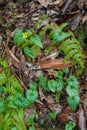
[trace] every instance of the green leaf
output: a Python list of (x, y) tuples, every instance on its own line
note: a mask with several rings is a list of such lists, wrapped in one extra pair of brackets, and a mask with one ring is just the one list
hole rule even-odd
[(69, 72), (69, 68), (67, 67), (62, 69), (63, 73), (68, 74)]
[(17, 127), (14, 127), (10, 130), (17, 130)]
[(32, 36), (33, 32), (29, 30), (24, 31), (27, 33), (29, 39), (30, 36)]
[(27, 47), (26, 46), (23, 50), (26, 55), (34, 59), (35, 57), (35, 56), (31, 48)]
[(74, 50), (69, 51), (69, 53), (65, 56), (64, 61), (65, 62), (66, 62), (75, 55), (76, 55), (77, 51), (76, 49)]
[(57, 43), (62, 41), (68, 37), (72, 36), (72, 32), (62, 32), (62, 29), (60, 27), (56, 29), (51, 32), (49, 36), (52, 40), (53, 38), (53, 45), (57, 44)]
[(46, 77), (42, 76), (44, 75), (39, 75), (40, 85), (46, 90), (50, 89), (48, 87), (48, 83)]
[(57, 102), (61, 101), (60, 100), (60, 93), (57, 92), (55, 96), (56, 103)]
[(66, 62), (70, 59), (72, 59), (72, 65), (77, 65), (78, 66), (78, 70), (77, 71), (79, 70), (79, 67), (81, 71), (82, 70), (81, 72), (80, 70), (78, 74), (80, 75), (84, 69), (85, 68), (83, 58), (83, 54), (81, 49), (79, 45), (79, 41), (78, 43), (77, 39), (73, 38), (68, 38), (68, 39), (63, 41), (61, 45), (59, 46), (59, 50), (64, 52), (66, 56), (65, 55), (64, 62)]
[(56, 119), (56, 112), (51, 112), (51, 111), (48, 113), (53, 121), (54, 120)]
[(15, 105), (21, 108), (23, 108), (27, 106), (28, 106), (28, 101), (27, 100), (22, 93), (17, 93), (15, 98), (14, 103)]
[(3, 93), (5, 88), (5, 86), (0, 86), (0, 93)]
[(32, 125), (32, 126), (36, 123), (34, 121), (35, 115), (36, 114), (33, 114), (29, 116), (27, 120), (28, 125)]
[(84, 56), (83, 55), (82, 53), (79, 45), (75, 43), (71, 43), (73, 44), (67, 46), (64, 50), (65, 54), (68, 54), (69, 52), (70, 51), (74, 49), (75, 49), (79, 52), (80, 56)]
[(7, 104), (9, 108), (16, 108), (18, 107), (14, 104), (15, 98), (13, 95), (9, 95), (6, 100), (8, 104)]
[(69, 78), (66, 79), (66, 81), (69, 87), (70, 86), (74, 86), (74, 88), (78, 90), (78, 88), (79, 88), (77, 79), (74, 75), (70, 75)]
[(0, 113), (5, 111), (5, 104), (2, 98), (2, 100), (1, 100), (0, 98)]
[(53, 24), (51, 23), (52, 24), (48, 24), (43, 27), (42, 28), (40, 33), (39, 34), (42, 38), (46, 33), (47, 30), (52, 30), (53, 28)]
[(23, 30), (20, 29), (16, 30), (15, 34), (14, 32), (13, 40), (15, 44), (19, 45), (23, 43), (25, 39), (23, 38), (22, 31)]
[(36, 127), (32, 126), (28, 129), (31, 130), (35, 130), (35, 128)]
[(53, 92), (57, 91), (56, 90), (57, 84), (56, 80), (53, 79), (48, 81), (48, 86), (49, 90), (51, 90)]
[(61, 30), (65, 28), (68, 24), (69, 23), (65, 23), (61, 24), (58, 28), (62, 29)]
[(40, 47), (39, 47), (35, 45), (34, 44), (31, 48), (31, 50), (32, 50), (35, 57), (37, 57), (40, 52)]
[(76, 108), (80, 101), (80, 97), (78, 96), (69, 97), (68, 95), (67, 100), (67, 101), (70, 107), (70, 109), (74, 111), (75, 109), (76, 111)]
[(47, 53), (48, 53), (54, 48), (51, 46), (47, 47), (45, 49), (46, 54)]
[(60, 79), (64, 78), (63, 77), (63, 72), (61, 71), (55, 71), (56, 78), (57, 77)]
[(79, 43), (75, 38), (71, 38), (71, 40), (69, 37), (68, 39), (64, 40), (62, 44), (59, 46), (59, 50), (61, 50), (65, 52), (66, 52), (67, 55), (67, 51), (68, 53), (70, 49), (71, 51), (71, 47), (73, 47), (72, 43), (73, 45), (75, 43), (76, 44), (75, 48), (78, 48), (76, 47), (77, 45), (79, 49)]
[(7, 67), (8, 67), (8, 64), (7, 59), (3, 60), (0, 58), (0, 66)]
[(56, 86), (58, 91), (62, 91), (64, 83), (63, 80), (57, 80), (56, 82)]
[(30, 90), (32, 89), (28, 90), (27, 90), (25, 94), (29, 105), (31, 105), (37, 100), (38, 96), (38, 92), (34, 90)]
[(29, 85), (30, 89), (33, 90), (37, 90), (37, 83), (35, 82), (30, 82)]
[(73, 86), (67, 86), (66, 89), (67, 94), (71, 97), (76, 96), (77, 95), (78, 97), (78, 90)]
[(73, 121), (68, 121), (70, 122), (66, 123), (65, 130), (74, 130), (74, 129), (76, 125)]
[(5, 73), (3, 72), (1, 73), (0, 74), (0, 86), (6, 83), (8, 79)]
[(34, 44), (42, 48), (43, 48), (43, 44), (41, 40), (41, 37), (37, 34), (33, 35), (35, 36), (30, 37), (30, 39), (32, 42)]

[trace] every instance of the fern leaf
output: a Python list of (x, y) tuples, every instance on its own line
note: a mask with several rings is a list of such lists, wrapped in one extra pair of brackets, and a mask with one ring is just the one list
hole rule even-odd
[(52, 31), (53, 25), (54, 24), (47, 24), (46, 26), (42, 28), (42, 30), (39, 34), (42, 38), (45, 34), (47, 30), (51, 29)]
[(59, 50), (63, 50), (70, 44), (71, 40), (69, 39), (66, 40), (59, 46)]
[(79, 45), (75, 44), (70, 44), (72, 45), (68, 45), (64, 50), (65, 54), (70, 53), (68, 52), (74, 49), (76, 49), (82, 56), (82, 53), (80, 49)]
[(75, 55), (77, 51), (73, 50), (71, 51), (65, 56), (64, 61), (65, 62), (71, 58), (71, 57)]
[[(76, 60), (77, 62), (79, 62), (79, 60), (81, 60), (82, 57), (82, 55), (79, 54), (79, 53), (76, 54), (73, 56), (73, 60)], [(80, 59), (79, 59), (80, 58)]]
[(67, 26), (68, 24), (69, 23), (64, 23), (59, 26), (59, 27), (61, 30)]
[(72, 39), (68, 39), (62, 43), (60, 47), (59, 46), (60, 51), (62, 49), (63, 51), (66, 47), (67, 48), (68, 45), (76, 43), (78, 44), (79, 42), (74, 38)]

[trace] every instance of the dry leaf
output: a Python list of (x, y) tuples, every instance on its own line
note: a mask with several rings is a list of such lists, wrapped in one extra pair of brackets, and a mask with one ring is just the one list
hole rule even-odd
[(43, 68), (51, 68), (60, 69), (71, 66), (71, 61), (69, 61), (66, 63), (64, 63), (64, 59), (60, 58), (62, 59), (58, 59), (48, 60), (40, 62), (39, 61), (39, 65)]
[(85, 23), (87, 20), (87, 15), (85, 15), (84, 17), (83, 15), (82, 22), (83, 23)]
[(39, 0), (40, 5), (44, 7), (47, 7), (50, 1), (51, 0)]
[(78, 122), (80, 130), (87, 130), (86, 127), (86, 118), (85, 117), (83, 108), (80, 106), (80, 109), (78, 113), (78, 121), (80, 122)]

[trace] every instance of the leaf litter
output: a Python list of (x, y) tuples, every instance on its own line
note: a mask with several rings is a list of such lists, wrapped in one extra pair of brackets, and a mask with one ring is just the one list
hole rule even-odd
[[(41, 25), (38, 25), (38, 30), (43, 26), (47, 24), (48, 23), (53, 21), (54, 26), (58, 26), (61, 24), (59, 23), (68, 22), (69, 24), (70, 25), (66, 28), (69, 29), (75, 30), (81, 21), (81, 19), (83, 24), (86, 24), (87, 20), (86, 18), (85, 11), (87, 8), (87, 4), (86, 0), (82, 1), (78, 0), (78, 3), (75, 1), (70, 0), (66, 1), (61, 0), (57, 1), (47, 0), (26, 1), (17, 0), (19, 1), (14, 0), (14, 3), (13, 8), (9, 1), (7, 1), (7, 3), (2, 2), (5, 0), (0, 1), (0, 6), (4, 10), (0, 12), (1, 17), (0, 24), (1, 22), (0, 29), (0, 55), (3, 59), (5, 51), (8, 58), (9, 67), (10, 67), (12, 72), (20, 82), (24, 88), (25, 92), (28, 88), (28, 83), (41, 74), (44, 74), (49, 78), (54, 76), (54, 69), (58, 69), (60, 70), (65, 67), (68, 67), (72, 69), (72, 74), (74, 71), (72, 68), (71, 60), (66, 63), (63, 62), (62, 54), (59, 51), (58, 53), (54, 55), (53, 52), (46, 56), (47, 55), (42, 53), (44, 52), (40, 52), (40, 55), (30, 63), (28, 63), (20, 47), (15, 47), (12, 40), (13, 34), (17, 28), (23, 28), (24, 30), (27, 28), (33, 30), (34, 25), (36, 21), (40, 18), (42, 14), (47, 13), (48, 17), (49, 16), (46, 22), (42, 21), (41, 20)], [(63, 123), (64, 123), (70, 120), (75, 122), (79, 127), (82, 130), (86, 130), (87, 126), (86, 127), (87, 117), (87, 92), (86, 94), (87, 88), (87, 81), (85, 80), (87, 77), (87, 68), (86, 70), (80, 78), (79, 76), (79, 83), (81, 87), (79, 91), (81, 100), (79, 105), (76, 111), (72, 112), (65, 102), (65, 94), (63, 90), (61, 102), (60, 103), (56, 103), (54, 98), (54, 94), (50, 93), (51, 92), (46, 92), (41, 88), (39, 88), (39, 100), (36, 101), (36, 104), (31, 107), (25, 109), (25, 119), (26, 121), (28, 117), (29, 116), (33, 108), (35, 111), (39, 111), (39, 115), (38, 119), (35, 119), (38, 124), (39, 124), (46, 129), (46, 127), (47, 129), (49, 124), (55, 124), (58, 130), (63, 130)], [(52, 111), (57, 113), (57, 117), (55, 122), (51, 122), (53, 121), (49, 118), (47, 111), (49, 109)], [(37, 130), (43, 128), (37, 128), (38, 127), (39, 127), (36, 123), (36, 128)], [(0, 69), (0, 73), (1, 73), (3, 69), (1, 66)], [(48, 120), (47, 125), (43, 126), (47, 120)], [(87, 56), (85, 54), (85, 61), (87, 60)], [(43, 40), (47, 41), (46, 36)], [(43, 121), (43, 124), (40, 123), (40, 121)], [(81, 10), (81, 6), (82, 8), (84, 10)]]

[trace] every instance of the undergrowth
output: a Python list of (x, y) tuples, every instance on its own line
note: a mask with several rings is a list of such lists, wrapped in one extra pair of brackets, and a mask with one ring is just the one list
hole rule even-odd
[[(74, 75), (71, 75), (65, 79), (64, 78), (63, 76), (70, 71), (69, 70), (68, 68), (64, 68), (64, 69), (60, 71), (56, 71), (55, 74), (56, 80), (55, 78), (53, 79), (48, 79), (42, 75), (39, 76), (39, 84), (43, 87), (45, 91), (50, 91), (54, 93), (55, 93), (55, 101), (58, 102), (60, 101), (61, 97), (60, 97), (63, 90), (65, 90), (67, 94), (67, 96), (66, 100), (70, 107), (70, 109), (74, 111), (75, 110), (76, 110), (78, 103), (79, 105), (80, 99), (79, 94), (78, 90), (79, 92), (79, 87), (77, 79)], [(65, 85), (66, 83), (66, 87)]]
[[(71, 75), (69, 77), (65, 78), (64, 79), (64, 75), (69, 73), (69, 69), (67, 68), (65, 68), (60, 71), (55, 71), (55, 75), (54, 78), (50, 79), (48, 79), (42, 75), (39, 75), (38, 80), (36, 81), (29, 82), (29, 88), (25, 93), (21, 85), (17, 79), (13, 76), (8, 66), (7, 60), (4, 60), (0, 59), (0, 65), (3, 69), (1, 73), (0, 74), (0, 130), (27, 130), (27, 128), (30, 130), (35, 130), (35, 124), (34, 119), (37, 118), (38, 120), (38, 114), (35, 112), (31, 115), (28, 117), (27, 121), (24, 121), (24, 109), (30, 106), (35, 103), (35, 102), (38, 97), (38, 93), (37, 89), (39, 84), (45, 91), (49, 91), (55, 94), (55, 101), (60, 103), (62, 91), (66, 91), (66, 100), (69, 105), (71, 110), (75, 111), (80, 100), (79, 95), (79, 87), (78, 82), (75, 76)], [(53, 112), (49, 110), (48, 113), (49, 119), (55, 121), (56, 119), (56, 112)], [(66, 128), (69, 127), (73, 127), (71, 126), (66, 126)], [(52, 127), (55, 129), (55, 126)]]
[[(24, 120), (24, 110), (25, 108), (30, 106), (35, 103), (38, 97), (38, 85), (40, 85), (44, 90), (45, 91), (49, 91), (55, 95), (55, 102), (60, 102), (63, 90), (64, 91), (66, 92), (66, 104), (68, 104), (71, 110), (74, 111), (76, 110), (78, 105), (80, 101), (79, 92), (79, 87), (77, 79), (74, 75), (71, 75), (66, 78), (64, 78), (65, 74), (69, 74), (69, 69), (67, 68), (57, 71), (55, 71), (55, 77), (50, 79), (42, 75), (39, 75), (38, 80), (36, 81), (29, 82), (29, 87), (27, 91), (25, 93), (21, 85), (17, 79), (13, 76), (8, 66), (7, 60), (6, 59), (4, 60), (0, 59), (0, 65), (3, 69), (1, 73), (0, 74), (0, 130), (35, 130), (35, 124), (34, 119), (36, 118), (35, 114), (31, 115), (28, 119), (26, 123)], [(47, 36), (51, 41), (50, 45), (51, 49), (55, 46), (58, 48), (58, 51), (63, 51), (65, 55), (64, 59), (64, 63), (70, 60), (72, 61), (72, 65), (78, 66), (77, 75), (81, 74), (84, 68), (83, 54), (80, 46), (79, 43), (72, 32), (68, 31), (68, 32), (63, 31), (63, 29), (68, 25), (65, 23), (61, 25), (58, 28), (54, 29), (52, 24), (47, 24), (45, 27), (44, 26), (38, 34), (37, 31), (32, 31), (27, 29), (24, 33), (22, 29), (18, 29), (15, 33), (13, 38), (14, 42), (17, 46), (21, 46), (22, 49), (25, 55), (29, 62), (30, 61), (37, 57), (41, 50), (42, 49), (43, 49), (49, 53), (50, 48), (47, 50), (42, 40), (44, 35), (46, 34)], [(66, 124), (65, 130), (72, 130), (75, 126), (75, 124), (71, 122), (70, 122)], [(52, 120), (56, 120), (56, 113), (49, 110), (48, 114)], [(49, 32), (47, 35), (47, 31)]]
[[(1, 74), (0, 72), (0, 130), (25, 130), (27, 129), (24, 121), (24, 108), (28, 106), (30, 106), (35, 102), (38, 97), (37, 86), (37, 84), (33, 82), (29, 83), (29, 88), (25, 93), (24, 95), (24, 91), (21, 85), (17, 79), (13, 76), (9, 68), (8, 69), (8, 64), (6, 60), (4, 60), (0, 59), (0, 66), (2, 66), (3, 70)], [(33, 86), (34, 84), (34, 88)]]
[[(27, 30), (24, 32), (23, 33), (22, 29), (18, 29), (15, 33), (13, 39), (14, 37), (14, 42), (17, 46), (21, 46), (27, 58), (33, 58), (33, 59), (37, 57), (41, 49), (44, 49), (44, 42), (43, 44), (42, 39), (45, 34), (47, 35), (49, 39), (51, 39), (52, 42), (50, 46), (53, 47), (51, 46), (55, 46), (57, 47), (59, 51), (63, 51), (65, 55), (64, 60), (64, 62), (68, 62), (66, 61), (70, 60), (72, 61), (72, 65), (77, 66), (77, 72), (76, 70), (77, 75), (80, 75), (83, 71), (85, 67), (84, 64), (82, 49), (81, 48), (79, 42), (75, 37), (73, 32), (69, 31), (65, 32), (63, 30), (67, 25), (67, 23), (63, 23), (63, 24), (58, 27), (59, 28), (53, 29), (53, 24), (47, 24), (45, 27), (44, 26), (38, 34), (36, 31)], [(45, 33), (49, 30), (50, 33), (49, 34)]]

